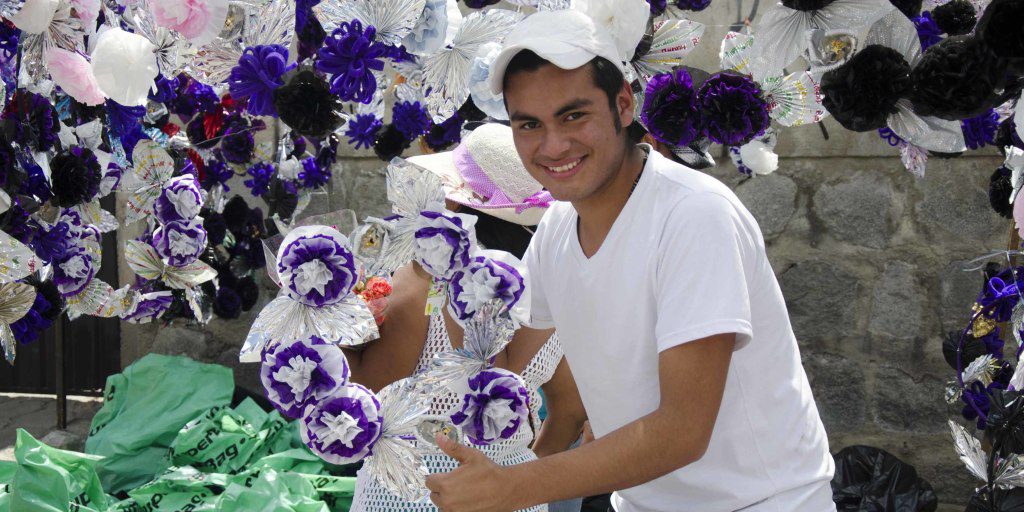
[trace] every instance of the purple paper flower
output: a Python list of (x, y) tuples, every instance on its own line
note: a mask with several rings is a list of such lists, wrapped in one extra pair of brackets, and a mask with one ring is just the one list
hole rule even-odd
[(63, 297), (71, 297), (82, 291), (91, 282), (97, 271), (92, 254), (86, 248), (78, 246), (70, 248), (54, 267), (54, 281), (57, 285), (59, 291)]
[(419, 101), (414, 102), (404, 101), (395, 104), (392, 113), (392, 123), (399, 132), (408, 140), (412, 140), (426, 133), (429, 129), (431, 121), (430, 117), (425, 108)]
[(331, 175), (330, 167), (327, 167), (322, 170), (314, 157), (307, 157), (301, 161), (302, 169), (298, 174), (298, 179), (304, 188), (316, 188), (324, 186), (330, 181)]
[(677, 146), (686, 146), (700, 137), (700, 113), (697, 106), (697, 95), (688, 72), (682, 68), (673, 72), (655, 75), (647, 84), (641, 118), (644, 125), (655, 139), (661, 142)]
[(970, 149), (975, 150), (994, 143), (999, 124), (998, 115), (995, 111), (990, 109), (990, 110), (977, 116), (961, 120), (961, 126), (966, 145)]
[(149, 93), (149, 98), (159, 103), (171, 103), (178, 97), (178, 90), (180, 83), (178, 77), (167, 78), (161, 74), (156, 77), (155, 82), (155, 89)]
[(345, 238), (335, 230), (321, 226), (310, 226), (293, 230), (283, 241), (278, 260), (278, 271), (285, 291), (292, 299), (312, 307), (318, 307), (338, 303), (350, 293), (358, 278), (354, 256), (344, 243)]
[(204, 113), (212, 110), (220, 103), (220, 99), (212, 87), (192, 79), (185, 78), (187, 84), (177, 97), (175, 101), (168, 105), (170, 111), (178, 115), (184, 120), (189, 120), (198, 113)]
[(347, 126), (345, 134), (348, 138), (348, 144), (354, 145), (355, 149), (366, 148), (372, 147), (375, 141), (377, 132), (381, 129), (383, 125), (382, 121), (372, 114), (358, 114), (354, 119), (350, 120)]
[(324, 41), (324, 45), (318, 52), (316, 69), (330, 75), (331, 93), (338, 95), (344, 101), (370, 103), (377, 89), (377, 79), (374, 73), (384, 70), (384, 58), (387, 53), (387, 45), (375, 40), (376, 28), (369, 24), (364, 29), (362, 23), (357, 19), (350, 22), (341, 22), (338, 28)]
[(206, 248), (207, 238), (206, 232), (202, 225), (202, 219), (195, 218), (187, 221), (175, 221), (167, 223), (157, 228), (153, 233), (153, 245), (157, 252), (168, 265), (180, 267), (195, 262)]
[(14, 57), (17, 53), (19, 43), (20, 39), (21, 31), (12, 24), (0, 23), (0, 52), (2, 52), (3, 60), (6, 61)]
[(52, 322), (46, 313), (53, 307), (42, 292), (37, 289), (37, 293), (31, 309), (20, 319), (10, 325), (12, 331), (16, 340), (22, 344), (28, 344), (37, 341), (41, 332), (47, 329), (51, 326)]
[(436, 151), (442, 151), (461, 140), (461, 134), (464, 123), (462, 116), (457, 112), (450, 117), (439, 124), (432, 125), (425, 136), (424, 140), (428, 146)]
[(165, 183), (161, 192), (154, 204), (154, 212), (157, 220), (162, 224), (175, 221), (190, 220), (198, 215), (203, 205), (202, 193), (198, 181), (190, 173), (172, 178)]
[(465, 5), (472, 9), (482, 9), (485, 7), (498, 3), (501, 0), (464, 0)]
[(140, 300), (134, 311), (121, 318), (130, 323), (140, 324), (149, 322), (163, 315), (169, 309), (173, 302), (173, 294), (169, 291), (162, 291), (143, 295)]
[(504, 262), (478, 255), (466, 268), (453, 274), (448, 287), (449, 311), (452, 315), (460, 320), (468, 320), (479, 310), (482, 305), (496, 298), (500, 299), (509, 310), (517, 304), (522, 295), (525, 286), (523, 277), (515, 267)]
[(70, 227), (66, 222), (57, 222), (48, 229), (40, 226), (30, 243), (31, 246), (38, 257), (47, 263), (51, 263), (63, 256), (67, 246), (67, 239), (69, 235)]
[(372, 454), (372, 448), (380, 436), (382, 427), (382, 420), (379, 401), (373, 393), (361, 385), (352, 383), (338, 388), (331, 396), (318, 402), (306, 412), (301, 421), (300, 432), (302, 439), (315, 454), (333, 464), (344, 464), (356, 462)]
[(740, 146), (764, 133), (770, 124), (767, 104), (757, 83), (747, 76), (726, 72), (720, 72), (710, 76), (698, 90), (698, 104), (701, 115), (703, 132), (713, 142), (729, 146)]
[(701, 11), (707, 8), (710, 4), (712, 0), (676, 0), (675, 4), (679, 9), (692, 11), (697, 12)]
[(230, 190), (226, 183), (234, 176), (234, 171), (222, 161), (218, 159), (213, 159), (206, 162), (202, 176), (201, 184), (204, 189), (211, 190), (216, 184), (221, 184), (226, 192)]
[(235, 67), (231, 71), (228, 82), (232, 97), (242, 100), (247, 100), (247, 109), (250, 114), (260, 116), (277, 116), (273, 101), (273, 92), (284, 83), (282, 76), (287, 72), (295, 68), (295, 64), (288, 65), (288, 49), (281, 45), (261, 45), (246, 48)]
[(122, 105), (109, 99), (104, 103), (107, 114), (108, 124), (113, 132), (119, 136), (130, 133), (139, 122), (146, 114), (146, 106), (136, 106), (130, 107)]
[(667, 7), (667, 0), (648, 0), (650, 7), (652, 16), (658, 16), (664, 13)]
[(308, 406), (327, 398), (339, 387), (346, 384), (349, 376), (349, 368), (346, 358), (339, 347), (328, 343), (315, 335), (305, 340), (295, 341), (289, 344), (283, 343), (274, 346), (269, 353), (264, 355), (260, 373), (266, 396), (281, 413), (292, 418), (300, 418)]
[(517, 431), (529, 415), (529, 394), (521, 378), (508, 370), (496, 368), (481, 372), (468, 380), (470, 392), (464, 395), (462, 409), (451, 416), (452, 422), (456, 425), (461, 425), (463, 431), (471, 442), (478, 445), (488, 445), (497, 441), (511, 438)]
[(473, 221), (466, 222), (470, 218), (453, 214), (446, 214), (437, 212), (423, 211), (417, 219), (418, 225), (414, 235), (414, 243), (416, 259), (431, 275), (446, 279), (470, 263), (473, 240), (471, 229)]
[(275, 168), (273, 164), (261, 162), (254, 165), (248, 169), (248, 173), (251, 177), (242, 183), (251, 190), (252, 195), (259, 197), (267, 193), (269, 189), (270, 182), (275, 172)]
[(920, 42), (922, 51), (926, 51), (929, 47), (942, 41), (942, 31), (933, 19), (930, 11), (923, 11), (920, 16), (916, 16), (911, 19), (915, 25)]

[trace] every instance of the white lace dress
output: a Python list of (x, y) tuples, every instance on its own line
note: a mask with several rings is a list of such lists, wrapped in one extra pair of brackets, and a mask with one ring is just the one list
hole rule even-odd
[[(563, 355), (557, 336), (553, 335), (541, 348), (525, 368), (522, 375), (529, 390), (531, 416), (529, 425), (524, 424), (512, 438), (480, 449), (492, 460), (499, 465), (507, 466), (535, 460), (536, 456), (529, 447), (540, 424), (538, 413), (541, 403), (538, 387), (550, 380)], [(358, 471), (354, 501), (350, 512), (437, 512), (437, 508), (430, 503), (420, 504), (409, 503), (396, 496), (379, 484), (364, 468)], [(441, 314), (435, 314), (430, 318), (427, 339), (416, 370), (421, 371), (429, 364), (435, 354), (453, 349)], [(447, 473), (459, 467), (457, 461), (435, 449), (425, 457), (425, 463), (430, 473)], [(452, 392), (434, 398), (430, 414), (448, 417), (460, 403), (460, 398)], [(540, 505), (526, 510), (530, 512), (547, 512), (547, 505)]]

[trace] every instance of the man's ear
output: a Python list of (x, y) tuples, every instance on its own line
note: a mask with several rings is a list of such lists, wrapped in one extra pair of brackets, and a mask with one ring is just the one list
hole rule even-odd
[(623, 84), (616, 98), (616, 104), (621, 124), (624, 127), (629, 125), (633, 119), (635, 108), (635, 101), (631, 85), (624, 79)]

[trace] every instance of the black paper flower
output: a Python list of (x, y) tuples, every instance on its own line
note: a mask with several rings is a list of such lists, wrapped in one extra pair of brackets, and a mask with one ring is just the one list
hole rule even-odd
[(1024, 150), (1024, 143), (1017, 134), (1015, 124), (1012, 116), (1001, 122), (996, 132), (994, 144), (1001, 153), (1005, 154), (1005, 148), (1008, 146), (1013, 146)]
[(920, 15), (922, 8), (922, 0), (890, 0), (891, 4), (894, 6), (909, 18), (913, 19), (915, 17)]
[(800, 11), (814, 11), (819, 10), (832, 3), (835, 0), (781, 0), (781, 3), (788, 8)]
[(3, 113), (4, 125), (8, 138), (24, 146), (28, 146), (37, 151), (49, 151), (58, 139), (57, 134), (60, 128), (60, 123), (56, 110), (47, 98), (38, 94), (19, 89), (15, 93)]
[(970, 33), (973, 29), (977, 21), (975, 10), (972, 4), (967, 0), (952, 0), (937, 7), (932, 10), (932, 16), (935, 22), (944, 33), (951, 36), (963, 35)]
[(995, 170), (990, 179), (989, 196), (990, 204), (995, 212), (1007, 219), (1012, 219), (1012, 215), (1013, 205), (1008, 202), (1013, 190), (1013, 185), (1011, 179), (1012, 172), (1009, 168), (1001, 166)]
[(986, 424), (986, 432), (994, 438), (993, 444), (999, 446), (1001, 454), (1024, 452), (1024, 399), (1019, 392), (1004, 390), (992, 390), (990, 394), (990, 404)]
[(58, 206), (68, 208), (91, 201), (98, 191), (102, 175), (99, 163), (91, 150), (77, 146), (55, 156), (50, 162), (51, 174), (51, 190)]
[(341, 114), (342, 103), (338, 97), (330, 92), (330, 85), (311, 68), (300, 68), (285, 75), (285, 84), (274, 91), (274, 104), (280, 119), (299, 135), (316, 138), (323, 138), (339, 127), (343, 121)]
[[(982, 340), (969, 335), (965, 338), (960, 358), (963, 366), (983, 355), (988, 354), (988, 349)], [(960, 331), (950, 331), (944, 341), (942, 349), (943, 355), (948, 365), (954, 370), (958, 369), (957, 360), (957, 349), (961, 335)]]
[(253, 276), (250, 275), (239, 279), (237, 285), (236, 292), (240, 298), (243, 311), (249, 311), (255, 306), (259, 298), (259, 288)]
[(994, 56), (978, 38), (967, 36), (950, 37), (928, 49), (909, 75), (914, 86), (910, 96), (916, 113), (948, 120), (957, 120), (976, 116), (997, 105), (999, 101), (995, 91), (1002, 89), (1005, 78), (1005, 63)]
[(388, 162), (395, 157), (401, 156), (404, 151), (410, 147), (411, 141), (404, 136), (394, 125), (388, 125), (378, 133), (377, 139), (374, 145), (374, 151), (381, 160)]
[(1024, 19), (1024, 3), (1019, 0), (993, 0), (985, 10), (976, 27), (976, 36), (986, 44), (999, 57), (1010, 60), (1013, 65), (1020, 65), (1024, 60), (1024, 30), (1021, 30), (1021, 24)]
[(824, 95), (823, 104), (832, 116), (847, 129), (860, 132), (874, 130), (885, 127), (887, 117), (897, 111), (896, 102), (910, 90), (909, 65), (902, 55), (893, 49), (879, 45), (869, 45), (843, 65), (824, 74), (821, 84), (821, 90)]
[(222, 216), (227, 228), (236, 234), (243, 232), (247, 222), (250, 210), (249, 206), (241, 196), (235, 195), (226, 204), (222, 213)]
[(221, 286), (217, 291), (213, 305), (213, 312), (221, 318), (230, 319), (234, 319), (239, 317), (242, 311), (242, 301), (238, 294), (233, 290), (225, 286)]

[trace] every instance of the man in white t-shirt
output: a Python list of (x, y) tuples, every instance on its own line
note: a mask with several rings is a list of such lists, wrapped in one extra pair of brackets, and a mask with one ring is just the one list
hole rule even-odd
[(518, 152), (530, 173), (561, 201), (549, 210), (539, 227), (526, 256), (532, 289), (532, 327), (556, 328), (597, 440), (585, 446), (518, 466), (499, 467), (470, 447), (442, 441), (442, 448), (463, 464), (450, 474), (427, 477), (432, 499), (443, 512), (513, 510), (565, 498), (615, 491), (611, 502), (617, 512), (754, 512), (834, 512), (830, 482), (834, 468), (826, 436), (808, 384), (781, 291), (768, 260), (759, 226), (733, 193), (716, 179), (673, 162), (644, 146), (631, 144), (625, 128), (633, 121), (634, 102), (612, 40), (584, 15), (569, 10), (534, 14), (515, 27), (491, 69), (492, 90), (504, 93)]

